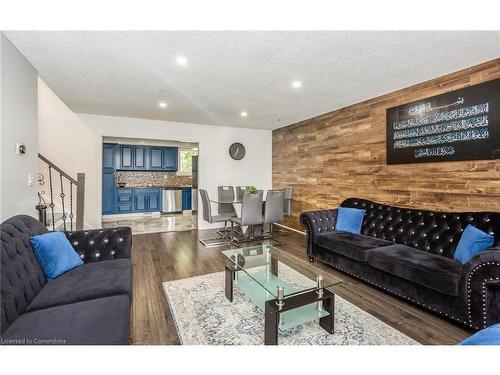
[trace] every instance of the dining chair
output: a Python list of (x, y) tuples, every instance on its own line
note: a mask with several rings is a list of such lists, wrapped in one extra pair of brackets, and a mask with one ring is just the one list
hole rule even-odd
[[(203, 218), (206, 222), (211, 223), (220, 223), (224, 222), (224, 229), (228, 228), (227, 227), (227, 223), (231, 220), (231, 217), (224, 215), (212, 215), (211, 205), (208, 193), (205, 189), (199, 189), (200, 194), (202, 203), (203, 211)], [(206, 247), (214, 247), (223, 245), (228, 243), (227, 233), (225, 231), (225, 235), (220, 237), (207, 238), (198, 240)]]
[[(235, 200), (235, 195), (233, 186), (218, 186), (218, 214), (231, 217), (237, 217), (233, 204)], [(229, 232), (226, 227), (222, 230), (216, 232), (221, 235), (225, 235)]]
[(282, 223), (284, 218), (284, 195), (285, 193), (283, 189), (276, 189), (272, 190), (268, 190), (266, 196), (265, 206), (264, 213), (264, 218), (263, 223), (269, 225), (269, 235), (263, 237), (269, 239), (274, 239), (273, 232), (273, 227), (275, 223)]
[(234, 215), (235, 213), (233, 203), (235, 200), (235, 195), (233, 186), (218, 186), (218, 213), (222, 215)]
[(246, 190), (246, 186), (236, 186), (236, 200), (238, 201), (242, 201), (243, 197), (243, 194)]
[[(234, 243), (246, 242), (255, 240), (254, 231), (254, 225), (263, 225), (262, 206), (263, 190), (258, 190), (255, 194), (251, 194), (245, 191), (243, 194), (241, 212), (241, 216), (231, 218), (231, 242)], [(249, 226), (249, 238), (236, 240), (234, 236), (234, 224), (238, 224), (240, 227)]]

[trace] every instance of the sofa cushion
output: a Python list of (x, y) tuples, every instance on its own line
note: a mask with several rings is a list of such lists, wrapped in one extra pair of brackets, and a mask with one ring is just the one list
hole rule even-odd
[(338, 209), (337, 221), (335, 225), (336, 230), (341, 231), (352, 232), (350, 233), (360, 234), (364, 216), (366, 211), (361, 209), (340, 207)]
[(37, 258), (41, 266), (47, 280), (50, 281), (56, 278), (66, 272), (76, 267), (83, 265), (83, 262), (73, 248), (63, 232), (56, 231), (42, 234), (31, 237), (31, 243)]
[(120, 295), (92, 300), (35, 311), (21, 315), (2, 335), (2, 343), (7, 344), (90, 344), (94, 345), (101, 344), (111, 345), (128, 343), (129, 315), (129, 298), (125, 295)]
[(465, 264), (479, 252), (492, 248), (494, 244), (494, 237), (482, 231), (474, 226), (469, 224), (463, 232), (456, 249), (454, 255), (454, 259), (458, 261), (463, 264)]
[(452, 259), (423, 251), (403, 245), (398, 244), (377, 249), (367, 250), (366, 257), (367, 262), (373, 267), (441, 293), (453, 296), (457, 296), (459, 291), (459, 283), (462, 267), (460, 263)]
[(341, 231), (335, 231), (319, 234), (316, 241), (317, 245), (329, 250), (359, 261), (365, 262), (365, 252), (370, 249), (386, 246), (393, 245), (393, 242), (353, 233)]
[(462, 341), (459, 345), (500, 345), (500, 324), (496, 324), (478, 332), (473, 335)]
[(35, 297), (27, 309), (27, 311), (32, 311), (54, 306), (73, 303), (86, 300), (103, 297), (122, 294), (130, 295), (132, 278), (131, 263), (129, 259), (117, 259), (93, 263), (89, 263), (74, 269), (47, 283)]

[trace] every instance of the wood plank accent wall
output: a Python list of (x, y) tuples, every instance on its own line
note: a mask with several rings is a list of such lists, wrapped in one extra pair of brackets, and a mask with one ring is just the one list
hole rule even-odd
[(396, 106), (495, 79), (500, 77), (500, 58), (482, 64), (325, 114), (273, 131), (273, 187), (293, 186), (294, 190), (292, 205), (292, 216), (285, 219), (285, 225), (301, 230), (298, 218), (303, 211), (336, 207), (344, 199), (350, 197), (366, 198), (379, 202), (405, 207), (452, 211), (478, 211), (485, 210), (500, 211), (500, 160), (491, 160), (393, 165), (386, 165), (386, 108)]

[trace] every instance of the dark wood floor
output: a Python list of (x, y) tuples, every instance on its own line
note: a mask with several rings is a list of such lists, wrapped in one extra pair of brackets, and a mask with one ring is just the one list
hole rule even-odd
[[(208, 230), (202, 231), (191, 231), (134, 235), (132, 256), (133, 270), (133, 294), (131, 325), (131, 344), (180, 344), (161, 284), (164, 281), (168, 281), (216, 272), (224, 271), (224, 261), (220, 251), (230, 247), (206, 248), (197, 240), (201, 238), (213, 237), (216, 232)], [(366, 311), (423, 344), (455, 344), (471, 334), (465, 329), (380, 291), (318, 262), (310, 263), (305, 253), (305, 236), (294, 233), (281, 239), (287, 244), (280, 247), (279, 255), (281, 260), (302, 272), (313, 275), (316, 267), (349, 282), (334, 289), (336, 293)]]

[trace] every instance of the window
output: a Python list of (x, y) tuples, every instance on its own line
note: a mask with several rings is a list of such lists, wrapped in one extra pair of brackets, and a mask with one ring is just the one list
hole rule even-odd
[(197, 155), (197, 151), (193, 150), (180, 150), (179, 153), (179, 167), (178, 174), (189, 175), (191, 175), (192, 171), (192, 156)]

